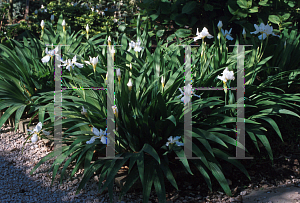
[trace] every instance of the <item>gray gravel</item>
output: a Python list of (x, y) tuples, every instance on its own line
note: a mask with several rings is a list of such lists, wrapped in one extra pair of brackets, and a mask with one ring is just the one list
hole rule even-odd
[[(0, 130), (0, 189), (0, 203), (13, 202), (22, 202), (26, 203), (35, 202), (41, 202), (45, 203), (50, 202), (84, 202), (88, 203), (99, 202), (109, 202), (109, 197), (108, 193), (100, 194), (98, 192), (98, 187), (99, 181), (96, 175), (86, 184), (84, 189), (77, 195), (75, 195), (78, 186), (81, 180), (82, 180), (83, 170), (81, 170), (75, 174), (75, 178), (71, 180), (69, 178), (64, 180), (63, 184), (59, 185), (60, 174), (56, 175), (53, 185), (51, 187), (52, 176), (52, 172), (46, 173), (53, 163), (55, 158), (49, 160), (38, 168), (31, 177), (30, 172), (41, 159), (51, 152), (42, 139), (34, 143), (27, 142), (22, 156), (22, 148), (27, 135), (23, 133), (8, 132), (10, 128), (3, 126)], [(169, 199), (168, 203), (197, 202), (211, 202), (209, 201), (215, 197), (210, 196), (202, 197), (200, 193), (196, 194), (191, 193), (186, 196), (176, 192), (168, 194)], [(132, 192), (124, 195), (119, 203), (142, 203), (142, 193), (136, 193)], [(233, 199), (220, 192), (217, 196), (214, 202), (232, 202)], [(151, 191), (150, 196), (149, 203), (158, 202), (157, 196), (155, 191)], [(118, 188), (114, 186), (115, 190), (113, 203), (117, 203), (119, 195)], [(69, 175), (73, 168), (67, 169)], [(62, 163), (60, 170), (61, 170), (65, 162)], [(195, 189), (199, 190), (200, 185)], [(185, 187), (191, 189), (189, 185)]]
[[(68, 179), (60, 185), (59, 180), (60, 176), (57, 175), (51, 188), (52, 172), (49, 172), (49, 177), (47, 177), (47, 173), (54, 160), (54, 158), (41, 165), (31, 176), (30, 172), (37, 163), (45, 156), (50, 153), (49, 148), (45, 146), (42, 139), (35, 143), (31, 143), (27, 142), (24, 148), (23, 156), (21, 151), (27, 135), (11, 132), (7, 132), (8, 129), (3, 126), (0, 131), (0, 182), (0, 202), (46, 202), (90, 202), (109, 202), (108, 193), (102, 195), (98, 195), (98, 185), (97, 181), (93, 179), (89, 181), (83, 190), (77, 195), (75, 195), (79, 183), (82, 178), (83, 170), (76, 174), (75, 175), (75, 179), (71, 181)], [(140, 198), (134, 196), (135, 201), (132, 201), (125, 196), (121, 202), (140, 202)], [(116, 198), (113, 202), (117, 202), (118, 195), (114, 194)]]

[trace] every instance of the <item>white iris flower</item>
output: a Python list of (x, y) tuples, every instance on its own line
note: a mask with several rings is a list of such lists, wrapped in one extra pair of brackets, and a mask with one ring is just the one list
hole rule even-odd
[(231, 40), (233, 40), (233, 38), (229, 35), (231, 35), (232, 27), (229, 31), (229, 33), (226, 29), (225, 32), (222, 28), (221, 31), (225, 38), (226, 36), (226, 39)]
[(259, 26), (255, 24), (254, 25), (254, 26), (256, 30), (257, 31), (251, 32), (249, 33), (254, 34), (258, 34), (258, 33), (262, 34), (258, 36), (259, 40), (260, 40), (264, 39), (263, 40), (270, 35), (271, 35), (275, 36), (280, 37), (280, 36), (274, 34), (273, 31), (273, 27), (267, 24), (268, 25), (264, 25), (264, 23), (261, 23), (260, 26)]
[(166, 146), (169, 146), (169, 144), (173, 144), (176, 143), (176, 145), (180, 146), (184, 146), (184, 143), (182, 143), (178, 141), (181, 137), (180, 136), (176, 136), (174, 139), (171, 135), (168, 139), (169, 140), (166, 144)]
[(49, 132), (42, 130), (42, 124), (40, 121), (36, 126), (33, 131), (28, 129), (26, 130), (29, 131), (32, 136), (31, 140), (33, 144), (34, 143), (37, 141), (38, 141), (38, 136), (40, 136), (41, 130), (45, 135), (49, 136), (50, 134)]
[[(107, 133), (107, 130), (103, 131), (102, 130), (101, 128), (100, 130), (100, 132), (97, 128), (93, 127), (93, 134), (94, 132), (95, 136), (93, 136), (90, 140), (85, 143), (90, 144), (91, 144), (98, 138), (100, 139), (103, 144), (108, 144), (110, 143), (110, 140), (106, 138), (108, 137), (105, 135), (109, 135), (111, 133)], [(106, 142), (107, 140), (107, 143)]]
[(83, 64), (79, 63), (76, 62), (76, 55), (75, 55), (72, 60), (71, 62), (71, 59), (69, 59), (65, 61), (63, 61), (61, 60), (62, 63), (65, 63), (61, 66), (66, 66), (66, 70), (67, 68), (70, 72), (70, 68), (74, 69), (74, 65), (75, 65), (79, 68), (82, 68), (83, 66)]
[(194, 41), (197, 41), (198, 39), (202, 39), (202, 40), (206, 37), (210, 39), (211, 38), (213, 38), (213, 36), (209, 34), (208, 30), (205, 26), (202, 31), (199, 33), (198, 27), (197, 30), (197, 34), (196, 32), (197, 37), (194, 38)]
[(233, 71), (228, 71), (228, 67), (226, 67), (222, 74), (222, 76), (218, 76), (216, 77), (224, 82), (222, 83), (226, 83), (228, 79), (229, 80), (235, 80), (234, 73)]
[(138, 39), (136, 43), (133, 41), (132, 40), (129, 44), (129, 47), (128, 52), (132, 49), (130, 48), (134, 48), (135, 53), (136, 52), (139, 52), (144, 48), (139, 45), (141, 45), (141, 41), (139, 40)]
[(45, 51), (46, 55), (47, 56), (45, 56), (40, 60), (44, 63), (45, 63), (49, 62), (50, 58), (51, 58), (56, 55), (58, 54), (54, 54), (58, 52), (58, 47), (55, 48), (55, 49), (48, 51), (48, 50), (47, 46)]

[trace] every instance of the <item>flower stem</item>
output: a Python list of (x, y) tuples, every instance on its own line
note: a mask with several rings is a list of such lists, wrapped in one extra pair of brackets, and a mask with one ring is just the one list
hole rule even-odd
[[(225, 107), (227, 104), (227, 95), (228, 91), (227, 90), (227, 86), (226, 82), (224, 82), (224, 86), (225, 96)], [(225, 115), (227, 111), (228, 110), (225, 110)]]

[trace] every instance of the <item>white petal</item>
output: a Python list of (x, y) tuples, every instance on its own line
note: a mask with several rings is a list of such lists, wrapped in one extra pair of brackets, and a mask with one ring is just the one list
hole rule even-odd
[(39, 133), (42, 129), (42, 124), (43, 123), (39, 122), (36, 127), (36, 128)]
[(119, 67), (116, 71), (117, 78), (118, 77), (122, 76), (121, 75), (120, 69)]
[(50, 57), (51, 56), (47, 55), (40, 60), (44, 63), (45, 63), (49, 62), (50, 58)]
[(44, 131), (43, 129), (43, 133), (48, 136), (50, 135), (50, 132)]
[(184, 143), (178, 142), (176, 142), (177, 146), (184, 146)]
[(75, 62), (75, 65), (79, 68), (83, 68), (84, 65), (80, 63)]
[(195, 96), (199, 98), (201, 98), (201, 96), (200, 95), (192, 94)]
[(106, 132), (101, 129), (100, 130), (100, 136), (105, 136), (105, 133), (103, 132)]
[(136, 45), (134, 41), (131, 41), (129, 45), (130, 45), (133, 49)]
[(179, 89), (181, 93), (181, 95), (184, 95), (184, 93), (180, 87)]
[[(217, 76), (217, 78), (223, 81), (224, 81), (224, 80), (223, 76)], [(225, 82), (226, 82), (226, 81), (225, 80)]]
[(217, 26), (219, 29), (223, 26), (222, 21), (219, 21), (217, 25)]
[(197, 41), (198, 39), (202, 39), (198, 36), (194, 38), (194, 41)]
[(106, 144), (106, 137), (104, 136), (102, 137), (101, 138), (101, 142), (104, 144)]
[(189, 103), (190, 101), (190, 97), (186, 95), (185, 97), (184, 95), (184, 99), (185, 103)]
[(230, 36), (228, 35), (225, 37), (229, 40), (233, 40), (234, 39)]
[(141, 48), (137, 47), (135, 47), (134, 50), (136, 52), (140, 52), (141, 50)]
[(72, 63), (75, 63), (76, 61), (76, 55), (75, 55), (72, 60)]
[(223, 29), (221, 29), (222, 34), (225, 35), (225, 33)]
[(98, 129), (94, 127), (93, 128), (93, 132), (96, 136), (100, 136), (101, 135)]
[(185, 99), (184, 95), (181, 99), (181, 102), (185, 103), (184, 99)]
[(70, 70), (70, 65), (67, 65), (66, 68), (69, 72)]
[(32, 143), (36, 143), (34, 142), (38, 141), (38, 136), (35, 134), (34, 134), (31, 139)]
[(182, 136), (177, 136), (173, 139), (175, 140), (179, 140), (181, 137)]
[(206, 37), (210, 39), (214, 37), (213, 36), (209, 34), (209, 35)]

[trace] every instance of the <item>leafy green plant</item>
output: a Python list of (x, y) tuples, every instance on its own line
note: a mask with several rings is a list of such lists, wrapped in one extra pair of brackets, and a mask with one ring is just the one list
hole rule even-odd
[[(177, 29), (183, 28), (187, 26), (192, 29), (195, 34), (197, 27), (207, 27), (210, 31), (213, 27), (212, 24), (216, 25), (220, 19), (226, 27), (233, 28), (232, 33), (233, 36), (239, 35), (243, 26), (248, 31), (252, 31), (254, 23), (260, 22), (257, 24), (270, 22), (278, 25), (278, 31), (275, 27), (275, 33), (280, 32), (285, 28), (289, 28), (296, 23), (299, 29), (299, 10), (300, 4), (295, 0), (291, 1), (245, 0), (239, 0), (217, 1), (213, 0), (209, 1), (204, 1), (188, 0), (190, 1), (180, 0), (171, 1), (163, 0), (158, 1), (152, 0), (144, 0), (143, 2), (137, 4), (145, 11), (141, 14), (150, 18), (157, 31), (165, 31), (164, 36), (174, 33)], [(211, 24), (206, 23), (208, 22), (212, 22)]]
[(28, 110), (30, 114), (35, 111), (36, 103), (36, 97), (33, 97), (39, 92), (50, 91), (54, 91), (54, 84), (53, 80), (54, 68), (53, 66), (45, 67), (40, 60), (42, 52), (41, 43), (38, 39), (33, 37), (28, 40), (23, 37), (23, 43), (20, 43), (15, 40), (10, 40), (10, 45), (15, 48), (12, 50), (3, 45), (0, 45), (1, 52), (0, 53), (0, 70), (1, 74), (0, 81), (1, 85), (0, 89), (1, 99), (1, 110), (7, 108), (4, 115), (1, 117), (0, 122), (1, 125), (16, 111), (15, 121), (16, 125), (15, 130), (17, 129), (19, 121), (24, 112)]
[[(127, 163), (130, 169), (125, 186), (122, 191), (123, 196), (139, 177), (143, 185), (144, 202), (148, 201), (153, 182), (160, 202), (165, 202), (164, 175), (173, 186), (178, 189), (176, 182), (169, 167), (170, 162), (182, 167), (192, 175), (191, 165), (202, 174), (208, 186), (212, 190), (210, 175), (214, 176), (227, 194), (231, 195), (229, 187), (217, 159), (221, 159), (229, 162), (239, 168), (249, 178), (248, 173), (238, 161), (229, 159), (230, 154), (226, 152), (227, 144), (240, 147), (240, 143), (225, 133), (231, 131), (236, 122), (233, 116), (224, 114), (225, 110), (229, 110), (234, 107), (234, 100), (231, 105), (221, 106), (225, 102), (217, 96), (204, 97), (193, 101), (193, 116), (198, 121), (194, 125), (192, 135), (194, 139), (192, 152), (194, 156), (201, 157), (201, 160), (189, 160), (173, 161), (174, 156), (183, 157), (184, 153), (181, 147), (172, 146), (168, 149), (165, 145), (170, 136), (181, 136), (184, 143), (183, 132), (183, 105), (177, 97), (178, 88), (184, 85), (184, 73), (183, 49), (172, 45), (167, 48), (163, 45), (163, 41), (159, 42), (155, 52), (151, 55), (148, 47), (137, 53), (126, 52), (130, 40), (124, 35), (121, 42), (124, 46), (117, 52), (116, 68), (120, 68), (124, 73), (116, 91), (116, 104), (119, 112), (116, 121), (118, 128), (116, 132), (116, 157), (125, 157), (121, 160), (97, 160), (91, 164), (95, 150), (105, 154), (105, 146), (98, 141), (91, 144), (85, 144), (90, 138), (91, 133), (89, 125), (104, 130), (106, 113), (106, 99), (102, 91), (96, 94), (92, 91), (80, 90), (74, 90), (74, 93), (69, 93), (62, 97), (71, 101), (64, 102), (64, 116), (69, 117), (61, 122), (70, 129), (64, 133), (64, 142), (69, 143), (53, 165), (53, 180), (58, 171), (59, 166), (65, 158), (70, 156), (77, 161), (73, 174), (84, 164), (85, 171), (83, 181), (79, 184), (78, 193), (95, 172), (101, 172), (100, 183), (106, 175), (108, 177), (100, 192), (108, 186), (111, 199), (113, 179), (120, 168)], [(219, 47), (208, 47), (203, 43), (202, 47), (196, 52), (192, 66), (207, 68), (195, 70), (194, 74), (202, 76), (195, 80), (196, 85), (203, 85), (202, 81), (218, 86), (217, 75), (222, 69), (219, 64), (223, 66), (234, 64), (235, 51), (229, 62), (220, 60), (214, 61), (215, 66), (211, 68), (212, 72), (206, 73), (209, 64), (210, 52), (223, 54)], [(96, 52), (103, 61), (95, 68), (103, 79), (90, 77), (86, 75), (90, 69), (77, 69), (69, 76), (64, 76), (65, 85), (72, 87), (97, 86), (104, 85), (105, 64), (107, 53), (100, 50)], [(244, 121), (251, 127), (245, 128), (248, 134), (255, 135), (264, 142), (267, 150), (271, 153), (266, 137), (259, 131), (261, 123), (255, 122), (248, 118)], [(137, 38), (141, 39), (143, 45), (148, 42), (150, 37), (147, 33), (146, 25), (142, 35), (137, 28)], [(165, 78), (166, 83), (163, 88), (158, 82), (161, 76), (155, 74), (157, 65), (161, 66), (161, 71)], [(206, 106), (213, 107), (212, 113), (205, 119), (200, 119), (201, 112)], [(83, 53), (85, 59), (89, 55), (95, 56), (94, 52), (96, 44), (88, 44), (92, 46)], [(55, 154), (53, 152), (39, 162), (31, 172), (32, 174), (39, 165)], [(126, 86), (131, 77), (134, 81), (134, 85), (130, 92)], [(86, 117), (80, 114), (81, 105), (89, 110)], [(127, 66), (129, 62), (133, 63), (132, 77), (129, 74)], [(65, 170), (72, 161), (67, 161), (64, 166)], [(148, 164), (152, 165), (155, 170), (149, 170)], [(201, 50), (205, 50), (205, 54), (201, 55)], [(167, 124), (170, 128), (161, 128)], [(191, 40), (185, 43), (191, 44)], [(138, 171), (139, 176), (135, 176)]]
[[(68, 166), (76, 161), (71, 178), (80, 167), (84, 167), (84, 177), (78, 188), (77, 193), (81, 190), (95, 172), (101, 173), (99, 185), (107, 175), (107, 179), (100, 192), (107, 188), (112, 202), (113, 181), (119, 169), (125, 164), (129, 165), (128, 175), (120, 196), (124, 195), (139, 178), (143, 185), (143, 201), (148, 202), (153, 183), (160, 202), (166, 202), (165, 193), (165, 177), (178, 190), (177, 184), (170, 166), (172, 164), (192, 175), (196, 172), (201, 173), (210, 190), (212, 190), (211, 176), (215, 178), (226, 193), (232, 195), (219, 160), (225, 160), (238, 168), (250, 179), (245, 167), (238, 160), (228, 159), (236, 151), (231, 147), (242, 147), (232, 134), (236, 126), (235, 96), (230, 89), (226, 95), (223, 91), (202, 92), (200, 99), (192, 97), (193, 130), (192, 132), (193, 142), (192, 152), (194, 157), (201, 157), (201, 160), (175, 159), (175, 157), (184, 157), (183, 147), (170, 144), (167, 148), (166, 143), (169, 137), (181, 136), (180, 141), (184, 143), (184, 104), (178, 99), (179, 87), (184, 87), (184, 48), (176, 45), (183, 44), (191, 44), (193, 40), (186, 39), (170, 45), (162, 40), (158, 41), (155, 52), (151, 53), (151, 37), (148, 31), (148, 25), (145, 23), (141, 33), (141, 20), (139, 15), (137, 21), (136, 35), (131, 39), (124, 33), (118, 37), (112, 37), (111, 44), (122, 44), (121, 48), (115, 48), (115, 68), (122, 72), (120, 83), (116, 84), (116, 104), (118, 111), (116, 118), (118, 129), (115, 133), (116, 157), (124, 157), (119, 160), (97, 160), (94, 151), (105, 155), (106, 147), (98, 138), (91, 144), (86, 143), (94, 134), (91, 130), (95, 128), (105, 129), (108, 105), (105, 91), (77, 89), (75, 87), (106, 87), (105, 80), (108, 50), (98, 45), (106, 45), (108, 36), (112, 33), (108, 30), (85, 41), (82, 35), (71, 33), (71, 27), (64, 31), (62, 27), (63, 15), (58, 20), (56, 31), (47, 20), (40, 40), (33, 36), (29, 43), (24, 37), (23, 44), (10, 40), (16, 48), (14, 52), (1, 45), (0, 66), (1, 75), (0, 81), (1, 107), (7, 108), (6, 119), (20, 107), (30, 105), (30, 110), (39, 113), (39, 120), (44, 122), (44, 116), (47, 111), (52, 122), (45, 127), (54, 133), (53, 91), (32, 92), (36, 84), (31, 79), (34, 66), (39, 71), (42, 66), (41, 61), (44, 44), (71, 44), (63, 50), (63, 58), (69, 59), (76, 55), (80, 62), (89, 61), (89, 57), (100, 56), (94, 72), (92, 65), (87, 65), (80, 69), (76, 68), (68, 73), (65, 68), (62, 75), (64, 86), (75, 88), (71, 91), (63, 91), (62, 108), (63, 117), (67, 118), (60, 121), (64, 128), (63, 141), (62, 154), (57, 149), (45, 157), (32, 169), (31, 174), (43, 163), (53, 157), (58, 156), (49, 171), (53, 169), (52, 184), (60, 166), (66, 158), (71, 157), (64, 165), (61, 175), (63, 177)], [(263, 58), (263, 54), (258, 48), (258, 43), (253, 39), (254, 49), (245, 52), (245, 80), (246, 84), (245, 99), (245, 114), (246, 132), (257, 148), (257, 138), (261, 141), (266, 149), (271, 160), (274, 158), (268, 138), (264, 133), (266, 125), (270, 125), (282, 140), (282, 137), (277, 125), (269, 115), (288, 114), (298, 117), (299, 105), (291, 103), (300, 100), (298, 95), (272, 93), (270, 89), (282, 90), (277, 86), (292, 79), (286, 78), (293, 70), (284, 71), (271, 77), (259, 84), (254, 84), (256, 73), (266, 69), (265, 65), (272, 57)], [(214, 45), (205, 44), (204, 39), (200, 48), (192, 48), (193, 87), (210, 86), (218, 87), (223, 83), (216, 77), (227, 67), (236, 73), (237, 47), (231, 52), (227, 50), (225, 37), (214, 32)], [(140, 52), (128, 51), (130, 41), (140, 41), (143, 48)], [(44, 66), (53, 71), (53, 59)], [(209, 108), (211, 112), (204, 118), (203, 113), (205, 108)], [(128, 89), (129, 78), (133, 81), (132, 90)], [(16, 119), (23, 113), (21, 108), (16, 113)], [(80, 113), (83, 105), (87, 110), (86, 114)], [(230, 81), (229, 85), (236, 86), (236, 81)], [(165, 84), (160, 83), (162, 75), (165, 79)], [(2, 116), (0, 120), (0, 125), (6, 118)], [(16, 94), (11, 92), (14, 88), (18, 90)], [(14, 72), (7, 68), (13, 66)], [(190, 34), (180, 30), (181, 34)], [(28, 55), (30, 49), (34, 54)], [(234, 43), (239, 44), (239, 38)], [(160, 66), (160, 73), (156, 72)]]

